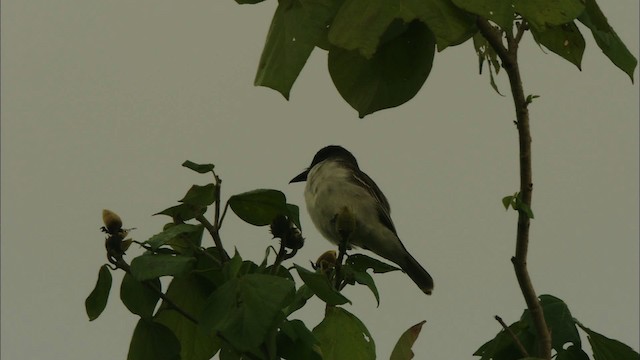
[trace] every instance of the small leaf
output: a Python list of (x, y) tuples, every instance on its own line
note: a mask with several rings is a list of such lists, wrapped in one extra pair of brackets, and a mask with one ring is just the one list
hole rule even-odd
[(374, 341), (366, 327), (357, 317), (342, 308), (330, 306), (326, 308), (325, 316), (321, 323), (313, 329), (313, 333), (319, 341), (324, 360), (372, 360), (376, 358)]
[(514, 197), (513, 195), (511, 195), (503, 197), (502, 202), (502, 203), (505, 208), (505, 210), (508, 210), (510, 206), (512, 206), (513, 205)]
[(354, 280), (360, 284), (367, 286), (373, 294), (379, 307), (380, 302), (379, 292), (371, 275), (365, 271), (353, 270), (348, 264), (342, 267), (343, 271), (349, 275), (346, 276), (352, 276)]
[(135, 328), (131, 341), (127, 358), (129, 360), (180, 360), (180, 344), (173, 333), (164, 325), (142, 318), (141, 317)]
[(577, 325), (587, 333), (589, 342), (592, 348), (594, 357), (595, 360), (636, 360), (640, 357), (639, 353), (635, 351), (627, 345), (615, 339), (611, 339), (588, 328), (576, 320)]
[(182, 166), (190, 169), (196, 172), (203, 174), (208, 172), (212, 172), (214, 168), (214, 164), (197, 164), (188, 160), (186, 160), (182, 165)]
[(286, 205), (288, 210), (288, 216), (287, 216), (296, 226), (299, 230), (303, 230), (302, 229), (299, 217), (299, 207), (296, 205), (287, 203)]
[(426, 321), (423, 320), (419, 323), (413, 326), (404, 332), (396, 344), (393, 350), (391, 355), (390, 360), (409, 360), (414, 358), (414, 354), (411, 349), (421, 331), (422, 327)]
[(216, 201), (216, 184), (211, 183), (204, 186), (194, 185), (189, 189), (187, 194), (179, 201), (186, 204), (197, 208), (204, 207), (208, 206), (212, 204)]
[(150, 288), (150, 286), (154, 287), (159, 290), (161, 289), (161, 284), (159, 279), (148, 280), (147, 283), (150, 285), (145, 285), (145, 283), (137, 281), (133, 276), (128, 273), (126, 273), (122, 281), (120, 289), (120, 298), (125, 305), (131, 312), (144, 318), (151, 318), (155, 309), (157, 303), (160, 297), (158, 293)]
[(289, 215), (289, 209), (287, 205), (285, 196), (281, 191), (266, 189), (259, 189), (232, 196), (228, 201), (229, 205), (236, 215), (246, 222), (256, 226), (262, 226), (269, 225), (277, 215)]
[(163, 276), (174, 276), (186, 273), (193, 269), (195, 258), (179, 255), (174, 256), (172, 255), (147, 253), (133, 259), (131, 266), (131, 273), (137, 281), (142, 281), (152, 279)]
[(96, 320), (104, 310), (107, 303), (112, 283), (112, 277), (108, 265), (104, 265), (100, 268), (97, 282), (93, 290), (85, 301), (85, 308), (90, 321)]
[(285, 315), (289, 315), (294, 312), (302, 308), (310, 298), (314, 296), (314, 292), (304, 283), (296, 292), (291, 302), (285, 310)]
[(318, 297), (329, 305), (339, 305), (351, 302), (339, 292), (334, 289), (327, 278), (325, 274), (317, 273), (312, 272), (303, 268), (298, 265), (294, 265), (300, 277), (304, 282), (314, 293)]

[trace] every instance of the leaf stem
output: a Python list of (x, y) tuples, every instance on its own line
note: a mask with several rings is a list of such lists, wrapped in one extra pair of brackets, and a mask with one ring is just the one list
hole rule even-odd
[(496, 315), (493, 317), (498, 321), (505, 331), (509, 333), (510, 337), (511, 336), (519, 350), (524, 358), (529, 358), (529, 355), (527, 351), (517, 336), (513, 332), (504, 322), (500, 316)]
[[(533, 188), (532, 177), (531, 140), (528, 106), (525, 97), (517, 58), (518, 42), (521, 38), (520, 32), (524, 32), (524, 28), (520, 27), (516, 36), (507, 36), (507, 47), (504, 46), (502, 39), (502, 31), (494, 27), (484, 18), (478, 17), (476, 23), (480, 32), (497, 53), (508, 76), (515, 107), (519, 142), (520, 194), (523, 203), (531, 209), (532, 192)], [(530, 278), (527, 267), (527, 258), (529, 239), (530, 217), (523, 211), (518, 211), (518, 219), (515, 256), (511, 259), (520, 288), (528, 308), (531, 312), (539, 342), (539, 356), (545, 359), (551, 359), (551, 337), (544, 316), (543, 312)]]

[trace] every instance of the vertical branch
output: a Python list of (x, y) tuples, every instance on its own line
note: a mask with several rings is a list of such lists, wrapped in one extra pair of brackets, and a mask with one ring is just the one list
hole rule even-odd
[[(477, 25), (481, 33), (496, 52), (499, 57), (508, 76), (515, 107), (519, 142), (520, 194), (523, 203), (531, 207), (533, 185), (532, 180), (531, 139), (528, 106), (524, 93), (517, 57), (518, 44), (526, 25), (521, 25), (515, 38), (511, 33), (506, 33), (507, 47), (503, 44), (501, 31), (493, 27), (486, 19), (478, 17)], [(527, 306), (531, 313), (539, 340), (539, 356), (545, 359), (551, 359), (551, 337), (544, 316), (543, 311), (539, 302), (527, 269), (527, 258), (529, 239), (530, 218), (524, 211), (518, 210), (518, 218), (515, 256), (511, 259), (518, 282)]]

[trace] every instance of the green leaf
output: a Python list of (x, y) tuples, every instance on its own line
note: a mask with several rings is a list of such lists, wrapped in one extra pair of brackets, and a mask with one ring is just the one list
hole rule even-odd
[(321, 360), (322, 357), (319, 351), (318, 341), (310, 330), (305, 325), (301, 320), (286, 320), (281, 326), (277, 338), (278, 355), (284, 359), (293, 360), (301, 359), (316, 360)]
[(180, 202), (190, 205), (197, 208), (201, 207), (205, 207), (212, 204), (216, 201), (216, 184), (211, 183), (204, 186), (194, 185), (189, 189), (187, 193)]
[(163, 276), (177, 276), (188, 272), (194, 267), (195, 258), (186, 256), (178, 255), (174, 256), (165, 254), (157, 254), (146, 253), (133, 259), (131, 266), (131, 273), (137, 281), (142, 281), (152, 279)]
[(505, 208), (505, 210), (508, 210), (511, 205), (512, 207), (515, 197), (512, 195), (507, 196), (503, 197), (502, 202), (502, 203)]
[(371, 275), (364, 270), (356, 270), (352, 268), (349, 264), (345, 264), (342, 268), (342, 272), (345, 278), (349, 284), (354, 284), (354, 282), (367, 286), (373, 294), (377, 302), (377, 306), (379, 306), (380, 300), (379, 293), (376, 286), (374, 281)]
[(326, 308), (325, 316), (321, 323), (313, 329), (313, 333), (319, 341), (322, 350), (323, 360), (372, 360), (376, 358), (374, 341), (364, 324), (355, 316), (342, 308), (330, 306)]
[(291, 302), (285, 310), (285, 314), (287, 316), (303, 307), (310, 298), (313, 297), (314, 293), (306, 284), (303, 284), (296, 292)]
[(567, 349), (563, 349), (562, 351), (558, 351), (557, 355), (556, 360), (589, 360), (589, 356), (579, 347), (574, 345), (570, 345)]
[(313, 292), (319, 298), (329, 305), (339, 305), (351, 302), (339, 292), (335, 290), (327, 278), (325, 274), (317, 273), (312, 272), (303, 268), (298, 265), (294, 265), (300, 277), (303, 281)]
[[(369, 59), (354, 50), (349, 51), (336, 46), (331, 47), (329, 53), (329, 71), (335, 86), (343, 98), (363, 117), (376, 111), (401, 105), (415, 96), (429, 75), (432, 66), (435, 49), (435, 39), (427, 27), (419, 21), (415, 21), (407, 26), (405, 31), (389, 40), (380, 46), (375, 54)], [(397, 27), (392, 25), (389, 29), (390, 32), (397, 31)]]
[(535, 28), (531, 28), (535, 41), (544, 46), (553, 52), (572, 63), (581, 69), (581, 62), (585, 47), (585, 40), (574, 22), (569, 23), (557, 26), (548, 26), (542, 30), (538, 30)]
[(187, 161), (183, 162), (182, 166), (190, 169), (201, 174), (203, 174), (208, 172), (212, 172), (214, 168), (214, 164), (199, 164), (186, 160)]
[(270, 27), (260, 61), (255, 80), (255, 85), (269, 87), (281, 93), (285, 98), (289, 100), (290, 91), (313, 49), (325, 33), (329, 22), (336, 10), (337, 1), (327, 0), (284, 0), (279, 2)]
[(288, 218), (294, 223), (299, 230), (303, 230), (302, 229), (299, 217), (299, 207), (296, 205), (287, 203), (288, 214)]
[(289, 209), (287, 205), (285, 195), (280, 191), (268, 189), (259, 189), (232, 196), (228, 202), (235, 214), (247, 223), (257, 226), (269, 225), (277, 215), (289, 215)]
[(571, 22), (584, 12), (586, 6), (579, 0), (556, 0), (552, 1), (544, 0), (514, 0), (515, 11), (522, 15), (529, 23), (532, 27), (538, 30), (542, 30), (548, 25), (561, 25)]
[(370, 59), (378, 48), (380, 39), (400, 11), (400, 6), (399, 1), (375, 0), (345, 0), (335, 17), (329, 31), (329, 42), (333, 45), (343, 50), (352, 51), (359, 54), (366, 59)]
[(295, 289), (294, 283), (281, 277), (258, 274), (250, 274), (237, 278), (232, 279), (217, 289), (207, 301), (201, 317), (201, 324), (206, 331), (219, 331), (225, 339), (239, 350), (244, 351), (254, 348), (265, 341), (268, 331), (278, 325), (277, 321), (283, 318), (282, 308), (288, 304), (293, 296)]
[(128, 273), (126, 273), (122, 281), (120, 289), (120, 298), (125, 305), (131, 312), (144, 318), (151, 318), (155, 309), (157, 303), (160, 297), (158, 293), (149, 287), (154, 287), (160, 291), (161, 289), (161, 284), (158, 278), (146, 281), (150, 285), (145, 285), (145, 283), (137, 281), (133, 276)]
[(168, 328), (161, 324), (151, 321), (147, 319), (141, 318), (136, 325), (131, 341), (127, 359), (130, 360), (180, 360), (180, 344), (173, 333)]
[[(181, 354), (181, 359), (200, 360), (207, 360), (212, 358), (219, 349), (222, 341), (216, 336), (207, 334), (203, 329), (189, 320), (173, 309), (167, 304), (163, 302), (155, 318), (155, 321), (164, 325), (172, 331), (180, 342)], [(168, 288), (166, 295), (183, 310), (194, 316), (199, 315), (204, 308), (206, 300), (213, 290), (213, 287), (208, 283), (197, 277), (191, 275), (187, 276), (174, 278)]]
[[(183, 224), (179, 224), (170, 227), (160, 233), (156, 234), (144, 242), (149, 245), (151, 249), (156, 250), (160, 247), (166, 244), (175, 238), (182, 236), (185, 236), (189, 238), (194, 240), (194, 246), (199, 246), (196, 240), (199, 234), (200, 239), (203, 232), (204, 227), (201, 225)], [(193, 234), (196, 237), (192, 237)]]
[(237, 0), (235, 1), (239, 4), (255, 4), (265, 1), (263, 0)]
[(105, 309), (108, 299), (112, 282), (112, 277), (110, 273), (109, 266), (105, 264), (100, 268), (96, 285), (85, 301), (85, 308), (90, 321), (95, 320)]
[(514, 19), (513, 1), (497, 0), (485, 0), (481, 1), (475, 0), (451, 0), (456, 6), (469, 12), (483, 17), (499, 25), (504, 30), (510, 30)]
[[(473, 355), (476, 356), (481, 356), (481, 360), (487, 360), (491, 359), (496, 360), (505, 360), (518, 359), (522, 358), (522, 353), (516, 345), (511, 334), (504, 330), (502, 330), (497, 334), (495, 338), (482, 345)], [(526, 324), (522, 321), (518, 321), (509, 326), (509, 328), (515, 335), (523, 345), (528, 352), (532, 352), (536, 348), (534, 335), (529, 330)]]
[(609, 24), (607, 19), (600, 9), (595, 0), (585, 0), (586, 9), (578, 19), (581, 22), (590, 29), (597, 44), (606, 56), (619, 68), (629, 76), (632, 82), (634, 81), (633, 77), (635, 69), (637, 65), (637, 59), (631, 53)]
[(438, 51), (442, 51), (448, 46), (460, 44), (466, 41), (477, 31), (474, 17), (461, 10), (448, 0), (400, 0), (401, 7), (399, 17), (403, 19), (407, 23), (415, 19), (418, 19), (426, 24), (435, 36), (437, 45)]
[(409, 360), (414, 358), (414, 354), (411, 349), (421, 331), (422, 327), (426, 321), (423, 320), (419, 323), (413, 326), (404, 332), (396, 344), (393, 350), (391, 355), (390, 360)]
[(611, 339), (588, 328), (580, 323), (576, 320), (577, 325), (587, 333), (589, 342), (592, 348), (594, 357), (595, 360), (638, 360), (640, 356), (638, 352), (634, 351), (632, 348), (617, 340)]
[(399, 268), (383, 262), (363, 254), (354, 254), (347, 257), (346, 263), (350, 265), (353, 268), (360, 271), (365, 271), (368, 269), (372, 269), (376, 273), (384, 273), (392, 271), (399, 271)]
[[(551, 295), (540, 295), (539, 298), (547, 325), (552, 333), (552, 347), (557, 351), (563, 350), (565, 344), (570, 343), (577, 346), (581, 346), (581, 341), (573, 318), (566, 304), (562, 300)], [(535, 334), (533, 320), (528, 309), (523, 312), (522, 320), (527, 324), (532, 334)]]
[(176, 223), (183, 222), (187, 221), (205, 213), (207, 208), (201, 207), (196, 207), (186, 204), (181, 204), (166, 209), (152, 215), (166, 215), (171, 217)]

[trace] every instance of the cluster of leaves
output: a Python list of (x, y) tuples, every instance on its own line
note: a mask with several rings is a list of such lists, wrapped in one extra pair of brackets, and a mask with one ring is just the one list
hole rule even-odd
[[(366, 327), (356, 316), (340, 306), (350, 302), (339, 290), (348, 285), (362, 284), (368, 287), (379, 302), (379, 294), (369, 270), (382, 273), (399, 269), (366, 256), (355, 254), (348, 257), (344, 264), (336, 265), (335, 251), (324, 253), (311, 270), (297, 264), (289, 268), (283, 266), (281, 261), (292, 257), (302, 242), (284, 242), (288, 229), (293, 236), (301, 235), (297, 206), (287, 203), (284, 194), (275, 190), (262, 189), (231, 196), (220, 215), (220, 180), (213, 171), (213, 165), (184, 162), (184, 166), (200, 173), (213, 173), (215, 182), (203, 186), (193, 185), (179, 204), (157, 213), (173, 217), (162, 231), (140, 244), (146, 251), (132, 260), (130, 267), (123, 259), (124, 251), (112, 252), (111, 263), (101, 267), (95, 288), (86, 300), (86, 310), (90, 320), (96, 319), (105, 310), (112, 283), (111, 270), (121, 269), (125, 271), (120, 288), (120, 298), (128, 310), (140, 317), (133, 333), (128, 354), (130, 360), (161, 359), (206, 360), (219, 353), (220, 359), (375, 359), (375, 343)], [(249, 224), (260, 226), (270, 225), (272, 234), (282, 240), (279, 252), (269, 245), (260, 264), (242, 258), (238, 251), (230, 258), (219, 241), (216, 246), (203, 247), (203, 236), (206, 230), (216, 239), (227, 208)], [(293, 316), (314, 296), (327, 303), (323, 321), (312, 329)], [(419, 333), (423, 322), (411, 328), (401, 337), (390, 359), (397, 360), (413, 358), (411, 347)], [(213, 225), (204, 216), (212, 204), (215, 211)], [(161, 277), (170, 279), (166, 292), (162, 290)], [(297, 288), (293, 272), (302, 280), (303, 284)], [(118, 216), (107, 211), (119, 220), (116, 232), (122, 224)], [(270, 260), (272, 252), (277, 252), (275, 261)]]
[[(328, 69), (338, 92), (362, 117), (379, 110), (400, 105), (414, 97), (426, 80), (430, 72), (436, 50), (441, 51), (448, 47), (461, 44), (472, 38), (481, 63), (487, 59), (492, 65), (491, 82), (496, 90), (492, 72), (498, 72), (500, 64), (495, 53), (478, 32), (475, 21), (479, 17), (490, 20), (504, 33), (511, 33), (515, 24), (531, 30), (534, 41), (580, 68), (585, 42), (577, 23), (581, 24), (590, 30), (597, 44), (608, 58), (632, 78), (637, 61), (615, 32), (594, 0), (508, 0), (280, 0), (271, 23), (254, 84), (273, 88), (288, 99), (293, 85), (314, 47), (328, 51)], [(241, 4), (255, 4), (264, 0), (235, 0)]]
[[(540, 295), (539, 300), (543, 309), (546, 322), (552, 332), (552, 348), (556, 351), (555, 359), (560, 360), (589, 360), (589, 356), (583, 350), (578, 328), (582, 329), (586, 334), (592, 349), (595, 360), (636, 360), (640, 358), (639, 354), (626, 345), (616, 340), (608, 338), (586, 327), (572, 316), (567, 305), (562, 300), (550, 295)], [(480, 347), (473, 355), (481, 356), (480, 360), (488, 360), (537, 359), (530, 354), (536, 354), (537, 344), (536, 333), (533, 325), (530, 310), (525, 310), (520, 320), (503, 329), (497, 336)]]

